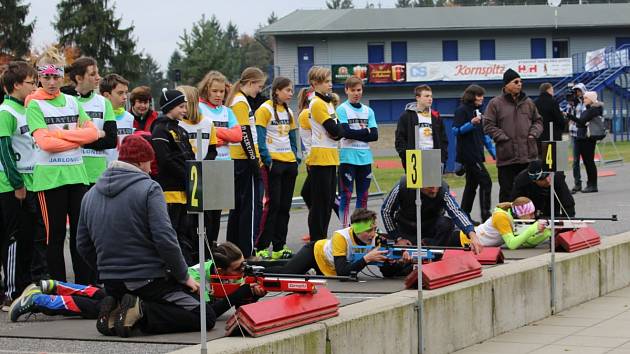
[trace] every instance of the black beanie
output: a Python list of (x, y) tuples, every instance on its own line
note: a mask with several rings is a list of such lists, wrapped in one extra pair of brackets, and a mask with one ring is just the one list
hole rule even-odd
[(503, 75), (503, 85), (505, 86), (513, 80), (517, 78), (520, 78), (520, 76), (517, 72), (510, 68), (506, 70)]
[(161, 93), (159, 102), (160, 104), (160, 108), (164, 114), (166, 114), (171, 110), (180, 104), (186, 101), (185, 95), (180, 91), (176, 90), (169, 90), (164, 88)]
[(549, 173), (547, 172), (543, 172), (543, 164), (541, 160), (534, 160), (529, 163), (528, 170), (528, 175), (530, 179), (530, 180), (534, 181), (541, 180), (545, 178), (546, 178)]

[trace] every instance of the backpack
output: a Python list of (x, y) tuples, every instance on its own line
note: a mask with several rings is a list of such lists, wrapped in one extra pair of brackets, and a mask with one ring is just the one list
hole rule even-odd
[(599, 141), (605, 138), (607, 134), (607, 129), (606, 129), (603, 117), (601, 115), (594, 118), (586, 124), (586, 137)]

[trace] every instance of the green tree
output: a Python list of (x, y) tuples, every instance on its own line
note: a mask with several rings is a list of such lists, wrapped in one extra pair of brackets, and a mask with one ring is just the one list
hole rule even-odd
[(135, 41), (132, 35), (134, 27), (121, 28), (121, 18), (115, 18), (115, 6), (109, 6), (108, 0), (62, 0), (57, 5), (58, 14), (53, 24), (58, 34), (60, 46), (74, 46), (80, 49), (82, 55), (90, 56), (96, 59), (102, 72), (115, 72), (131, 80), (137, 79), (138, 75), (137, 68), (140, 64), (141, 57), (136, 51)]
[(238, 48), (240, 44), (235, 38), (235, 32), (238, 39), (236, 27), (234, 26), (223, 31), (219, 22), (214, 15), (210, 20), (203, 16), (198, 22), (194, 23), (190, 31), (185, 31), (181, 37), (178, 46), (182, 54), (181, 66), (182, 80), (183, 83), (194, 84), (200, 81), (209, 70), (218, 70), (231, 79), (237, 78), (240, 73), (240, 54), (233, 57), (229, 56), (238, 53)]
[(35, 21), (26, 24), (26, 16), (28, 15), (30, 4), (23, 4), (23, 0), (0, 0), (0, 53), (13, 58), (21, 58), (28, 54), (30, 48), (31, 38), (35, 25)]
[(413, 6), (415, 2), (414, 0), (397, 0), (395, 7), (400, 8), (406, 8), (413, 7)]
[[(264, 26), (260, 25), (253, 36), (243, 34), (240, 39), (242, 58), (242, 69), (250, 66), (254, 66), (259, 68), (269, 74), (273, 65), (273, 41), (267, 36), (263, 35), (260, 31)], [(274, 12), (272, 12), (267, 19), (267, 26), (275, 23), (278, 19)]]
[(278, 18), (274, 11), (272, 11), (272, 13), (268, 16), (267, 21), (268, 25), (270, 25), (278, 21)]
[(354, 8), (354, 5), (352, 0), (329, 0), (331, 1), (326, 1), (326, 5), (328, 9), (349, 9)]
[(147, 54), (143, 56), (140, 61), (140, 64), (137, 68), (139, 75), (137, 79), (130, 83), (130, 87), (135, 87), (145, 85), (151, 88), (152, 97), (157, 98), (161, 91), (161, 89), (168, 86), (168, 82), (156, 61), (152, 56)]
[(166, 78), (169, 84), (169, 87), (174, 87), (176, 75), (175, 73), (177, 69), (181, 71), (183, 58), (181, 54), (177, 49), (172, 54), (169, 60), (167, 71), (167, 76)]

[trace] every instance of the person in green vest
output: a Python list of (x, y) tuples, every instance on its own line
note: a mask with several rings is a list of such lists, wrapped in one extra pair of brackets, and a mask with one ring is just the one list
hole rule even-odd
[(15, 61), (9, 63), (0, 80), (0, 86), (6, 94), (0, 108), (0, 215), (4, 229), (0, 236), (0, 259), (2, 259), (4, 299), (3, 310), (16, 298), (31, 281), (31, 260), (34, 226), (32, 221), (36, 219), (37, 198), (35, 194), (30, 192), (32, 183), (32, 171), (34, 163), (34, 143), (28, 129), (25, 112), (24, 99), (36, 89), (37, 73), (33, 67), (24, 61)]
[(80, 57), (66, 68), (67, 74), (73, 85), (63, 87), (61, 91), (66, 94), (75, 96), (98, 130), (104, 131), (105, 135), (92, 143), (83, 145), (82, 150), (83, 160), (90, 185), (95, 184), (98, 179), (107, 167), (107, 157), (108, 149), (112, 149), (116, 147), (117, 143), (117, 130), (116, 117), (110, 100), (97, 93), (101, 79), (96, 60), (90, 57)]
[(33, 171), (32, 191), (38, 193), (38, 208), (41, 220), (45, 227), (45, 237), (37, 237), (35, 241), (35, 258), (45, 253), (49, 277), (54, 279), (66, 281), (66, 274), (64, 256), (64, 243), (66, 235), (66, 223), (69, 218), (70, 234), (70, 250), (76, 282), (84, 284), (96, 284), (96, 275), (83, 260), (77, 251), (76, 244), (77, 227), (82, 198), (89, 186), (89, 179), (83, 161), (81, 147), (104, 137), (106, 133), (96, 127), (76, 98), (62, 93), (60, 89), (64, 76), (65, 61), (56, 48), (50, 47), (37, 60), (38, 79), (42, 87), (26, 98), (26, 121), (37, 146), (36, 159)]

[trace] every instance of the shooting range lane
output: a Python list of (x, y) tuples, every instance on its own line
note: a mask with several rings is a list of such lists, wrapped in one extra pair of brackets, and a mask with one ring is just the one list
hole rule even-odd
[[(32, 316), (27, 322), (9, 323), (5, 312), (0, 314), (0, 339), (16, 347), (21, 346), (13, 343), (25, 343), (33, 340), (30, 338), (58, 339), (60, 347), (59, 352), (72, 352), (76, 341), (90, 341), (126, 343), (148, 343), (169, 345), (171, 349), (173, 344), (198, 344), (199, 336), (198, 332), (125, 338), (101, 336), (96, 330), (94, 320), (71, 319), (60, 316), (50, 317), (39, 315)], [(630, 175), (630, 165), (607, 167), (618, 174), (601, 180), (599, 193), (574, 195), (578, 216), (607, 216), (618, 214), (619, 222), (597, 222), (594, 227), (604, 237), (621, 233), (630, 230), (630, 204), (628, 200), (627, 181), (623, 176)], [(337, 296), (343, 306), (396, 292), (403, 288), (403, 279), (375, 279), (360, 273), (359, 278), (362, 282), (347, 282), (329, 281), (327, 285)], [(291, 220), (288, 244), (296, 250), (304, 244), (300, 237), (306, 233), (306, 211), (294, 209), (291, 214)], [(549, 243), (544, 243), (533, 249), (503, 250), (506, 264), (483, 266), (484, 269), (498, 267), (549, 252)], [(234, 312), (230, 311), (219, 318), (214, 329), (208, 332), (208, 341), (223, 337), (226, 319)], [(374, 198), (369, 201), (368, 207), (378, 211), (383, 200)], [(498, 200), (498, 186), (495, 182), (493, 186), (493, 201)], [(340, 227), (337, 219), (332, 218), (330, 230)], [(567, 176), (567, 184), (572, 185), (573, 181), (570, 172)], [(475, 203), (472, 213), (478, 215), (477, 203)], [(462, 187), (454, 190), (459, 197), (462, 193)], [(376, 268), (370, 267), (376, 275), (381, 275)], [(219, 239), (224, 239), (224, 224)], [(66, 259), (71, 258), (66, 253)], [(64, 345), (61, 341), (69, 343)], [(73, 277), (70, 270), (69, 276)]]

